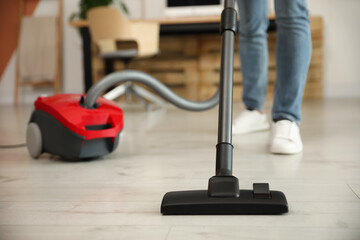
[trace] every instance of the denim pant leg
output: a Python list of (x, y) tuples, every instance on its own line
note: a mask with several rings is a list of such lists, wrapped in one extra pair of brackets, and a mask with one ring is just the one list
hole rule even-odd
[(239, 8), (240, 25), (239, 26), (239, 51), (242, 68), (243, 82), (243, 94), (242, 98), (245, 105), (248, 109), (262, 110), (263, 108), (267, 90), (268, 58), (267, 35), (266, 31), (269, 23), (268, 18), (268, 0), (237, 0)]
[(277, 30), (276, 57), (277, 73), (277, 77), (274, 88), (274, 103), (272, 111), (272, 119), (275, 121), (283, 119), (287, 119), (300, 124), (301, 118), (301, 104), (309, 65), (310, 61), (312, 48), (311, 41), (310, 25), (306, 3), (306, 0), (275, 0), (275, 7)]

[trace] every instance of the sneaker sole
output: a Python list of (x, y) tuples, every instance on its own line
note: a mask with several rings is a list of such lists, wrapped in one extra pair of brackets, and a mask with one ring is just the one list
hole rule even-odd
[(232, 134), (235, 135), (243, 135), (245, 134), (257, 132), (269, 130), (270, 128), (270, 124), (266, 124), (261, 127), (255, 128), (250, 128), (249, 130), (249, 128), (245, 131), (232, 131)]
[(296, 150), (297, 151), (286, 150), (274, 149), (270, 148), (270, 152), (273, 154), (284, 155), (290, 155), (297, 154), (302, 152), (302, 149)]

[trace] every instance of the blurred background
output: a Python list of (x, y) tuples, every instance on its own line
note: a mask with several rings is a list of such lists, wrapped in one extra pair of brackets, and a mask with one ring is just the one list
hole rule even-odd
[[(317, 19), (315, 29), (317, 35), (315, 40), (317, 50), (313, 51), (314, 57), (313, 74), (308, 81), (309, 86), (313, 91), (306, 89), (305, 98), (360, 98), (360, 92), (360, 47), (358, 43), (360, 38), (360, 31), (357, 25), (360, 21), (360, 16), (357, 12), (360, 8), (360, 1), (354, 0), (307, 0), (311, 16)], [(14, 100), (14, 93), (16, 75), (17, 51), (21, 13), (25, 16), (58, 16), (59, 10), (59, 2), (55, 0), (15, 0), (13, 1), (0, 1), (0, 100), (0, 104), (12, 104)], [(68, 23), (71, 19), (75, 22), (81, 20), (76, 13), (81, 13), (80, 1), (68, 0), (63, 0), (61, 4), (62, 9), (60, 19), (61, 58), (60, 91), (66, 93), (81, 93), (85, 91), (84, 77), (83, 40), (78, 27)], [(133, 67), (151, 73), (180, 94), (195, 99), (202, 99), (213, 93), (215, 83), (204, 80), (209, 72), (195, 73), (199, 76), (194, 78), (196, 82), (185, 87), (187, 74), (179, 75), (184, 69), (173, 69), (167, 74), (160, 74), (165, 69), (141, 69), (144, 64), (137, 65), (134, 63)], [(190, 17), (184, 12), (170, 12), (165, 0), (124, 0), (112, 2), (130, 19), (152, 20), (156, 19), (166, 24), (166, 19)], [(191, 60), (190, 64), (196, 64), (201, 68), (207, 62), (200, 62), (201, 59), (210, 59), (210, 55), (203, 55), (199, 53), (174, 55), (181, 47), (174, 50), (176, 43), (175, 39), (187, 40), (193, 44), (208, 44), (203, 39), (208, 39), (212, 36), (219, 41), (218, 33), (206, 33), (202, 35), (177, 33), (171, 34), (165, 32), (161, 32), (160, 47), (162, 54), (158, 57), (160, 62), (169, 57), (168, 53), (173, 50), (171, 59), (179, 59), (183, 62), (187, 59)], [(39, 94), (50, 94), (54, 92), (53, 86), (45, 87), (24, 86), (19, 91), (19, 102), (31, 104)], [(96, 50), (93, 50), (92, 66), (96, 72), (93, 76), (93, 82), (97, 81), (103, 75), (101, 63), (97, 64), (96, 55)], [(212, 9), (204, 12), (192, 12), (191, 17), (203, 17), (207, 15), (216, 16), (216, 10)], [(241, 90), (241, 76), (236, 74), (235, 79), (238, 89), (235, 89), (235, 94)], [(269, 42), (273, 41), (272, 35), (277, 33), (269, 32)], [(22, 1), (24, 5), (23, 12), (18, 11)], [(270, 7), (269, 12), (271, 17), (274, 7)], [(215, 58), (214, 67), (219, 62)], [(273, 81), (269, 75), (269, 84)], [(216, 74), (218, 69), (212, 69)], [(121, 69), (121, 64), (116, 67)], [(193, 91), (190, 95), (187, 91)], [(239, 66), (234, 67), (239, 70)]]

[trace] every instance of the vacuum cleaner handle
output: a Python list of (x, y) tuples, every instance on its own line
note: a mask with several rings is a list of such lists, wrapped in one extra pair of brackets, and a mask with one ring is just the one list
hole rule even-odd
[(98, 130), (94, 129), (94, 130), (87, 129), (86, 128), (84, 132), (86, 136), (86, 140), (96, 139), (103, 138), (116, 138), (121, 129), (119, 126), (113, 125), (112, 127), (104, 129)]

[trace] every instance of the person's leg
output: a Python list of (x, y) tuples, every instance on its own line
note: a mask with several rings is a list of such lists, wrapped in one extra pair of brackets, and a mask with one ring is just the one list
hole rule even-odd
[(267, 37), (266, 31), (269, 23), (268, 18), (268, 0), (237, 0), (239, 9), (240, 24), (239, 27), (239, 52), (241, 61), (243, 80), (243, 101), (247, 109), (262, 111), (267, 91), (268, 56)]
[(301, 105), (311, 54), (311, 37), (308, 10), (306, 4), (306, 0), (275, 0), (275, 7), (277, 30), (276, 60), (277, 72), (277, 77), (274, 89), (274, 101), (272, 113), (272, 117), (275, 122), (286, 119), (299, 125), (301, 120)]
[(301, 152), (303, 148), (302, 142), (298, 125), (300, 124), (301, 118), (301, 104), (309, 65), (311, 54), (311, 38), (309, 18), (306, 4), (306, 0), (275, 0), (275, 6), (277, 29), (276, 64), (277, 64), (277, 77), (274, 90), (274, 103), (272, 113), (272, 117), (275, 122), (272, 131), (272, 141), (270, 147), (271, 153), (289, 154), (293, 154)]
[(234, 121), (232, 131), (234, 135), (260, 131), (269, 129), (269, 124), (266, 115), (262, 113), (267, 90), (268, 66), (268, 57), (267, 36), (266, 32), (269, 23), (268, 18), (268, 0), (237, 0), (239, 9), (240, 22), (239, 29), (239, 51), (242, 68), (243, 82), (243, 92), (242, 99), (247, 109), (239, 114)]

